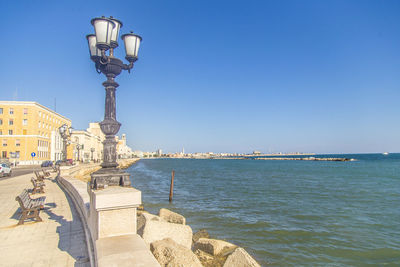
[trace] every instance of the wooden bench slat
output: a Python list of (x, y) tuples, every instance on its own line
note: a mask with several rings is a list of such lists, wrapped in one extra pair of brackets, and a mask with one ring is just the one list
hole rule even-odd
[(42, 168), (43, 176), (48, 177), (50, 176), (50, 172), (49, 172), (46, 170)]

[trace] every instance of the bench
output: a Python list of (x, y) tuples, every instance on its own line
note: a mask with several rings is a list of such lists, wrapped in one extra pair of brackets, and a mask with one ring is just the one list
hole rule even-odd
[(18, 225), (24, 224), (25, 219), (27, 219), (34, 218), (37, 222), (41, 222), (42, 220), (39, 216), (39, 211), (44, 208), (44, 202), (46, 198), (45, 196), (39, 198), (33, 199), (30, 196), (28, 190), (24, 189), (22, 193), (18, 196), (16, 198), (16, 202), (17, 200), (19, 204), (22, 211), (21, 216), (19, 220)]
[(46, 170), (42, 168), (43, 176), (45, 177), (49, 177), (50, 176), (50, 172), (49, 172)]
[(44, 181), (45, 178), (43, 174), (42, 176), (39, 172), (40, 171), (34, 171), (35, 174), (38, 181)]
[(45, 183), (43, 181), (35, 180), (32, 176), (31, 181), (34, 187), (32, 191), (32, 194), (40, 193), (44, 193), (44, 189)]
[(57, 165), (53, 166), (52, 167), (53, 172), (55, 172), (55, 173), (59, 171), (59, 166)]

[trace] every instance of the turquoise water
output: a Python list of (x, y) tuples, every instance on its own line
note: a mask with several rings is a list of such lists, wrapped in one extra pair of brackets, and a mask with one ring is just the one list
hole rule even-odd
[[(350, 157), (358, 160), (354, 162), (279, 161), (237, 160), (148, 159), (140, 161), (127, 170), (131, 173), (132, 185), (142, 191), (142, 199), (146, 209), (156, 214), (161, 207), (169, 208), (185, 216), (194, 232), (203, 228), (207, 229), (213, 237), (226, 240), (243, 247), (263, 266), (400, 266), (400, 154), (391, 154), (387, 156), (376, 154), (361, 154), (359, 155), (328, 155), (332, 157)], [(169, 204), (168, 199), (171, 170), (175, 170), (174, 197), (173, 203)]]

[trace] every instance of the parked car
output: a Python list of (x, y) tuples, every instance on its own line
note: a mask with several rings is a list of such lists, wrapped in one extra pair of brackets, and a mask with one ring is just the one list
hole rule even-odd
[(64, 162), (63, 160), (57, 160), (55, 164), (56, 165), (73, 165), (73, 160), (71, 159), (67, 159), (65, 163)]
[(53, 162), (51, 161), (43, 161), (41, 165), (41, 167), (49, 167), (53, 166)]
[(3, 177), (7, 175), (7, 176), (11, 176), (12, 171), (10, 166), (9, 165), (5, 163), (1, 163), (0, 166), (0, 175)]

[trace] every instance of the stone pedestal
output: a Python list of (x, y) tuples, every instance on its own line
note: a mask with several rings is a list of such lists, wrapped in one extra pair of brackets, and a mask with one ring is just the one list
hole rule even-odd
[(92, 189), (100, 189), (104, 188), (108, 186), (123, 186), (130, 187), (131, 183), (129, 178), (129, 174), (117, 168), (103, 168), (91, 174), (91, 182), (90, 184)]
[(90, 209), (89, 222), (93, 241), (97, 240), (101, 238), (134, 234), (137, 232), (137, 223), (136, 212), (137, 208), (141, 203), (141, 191), (135, 189), (131, 187), (109, 186), (104, 189), (98, 190), (94, 190), (88, 187), (88, 191), (90, 196)]

